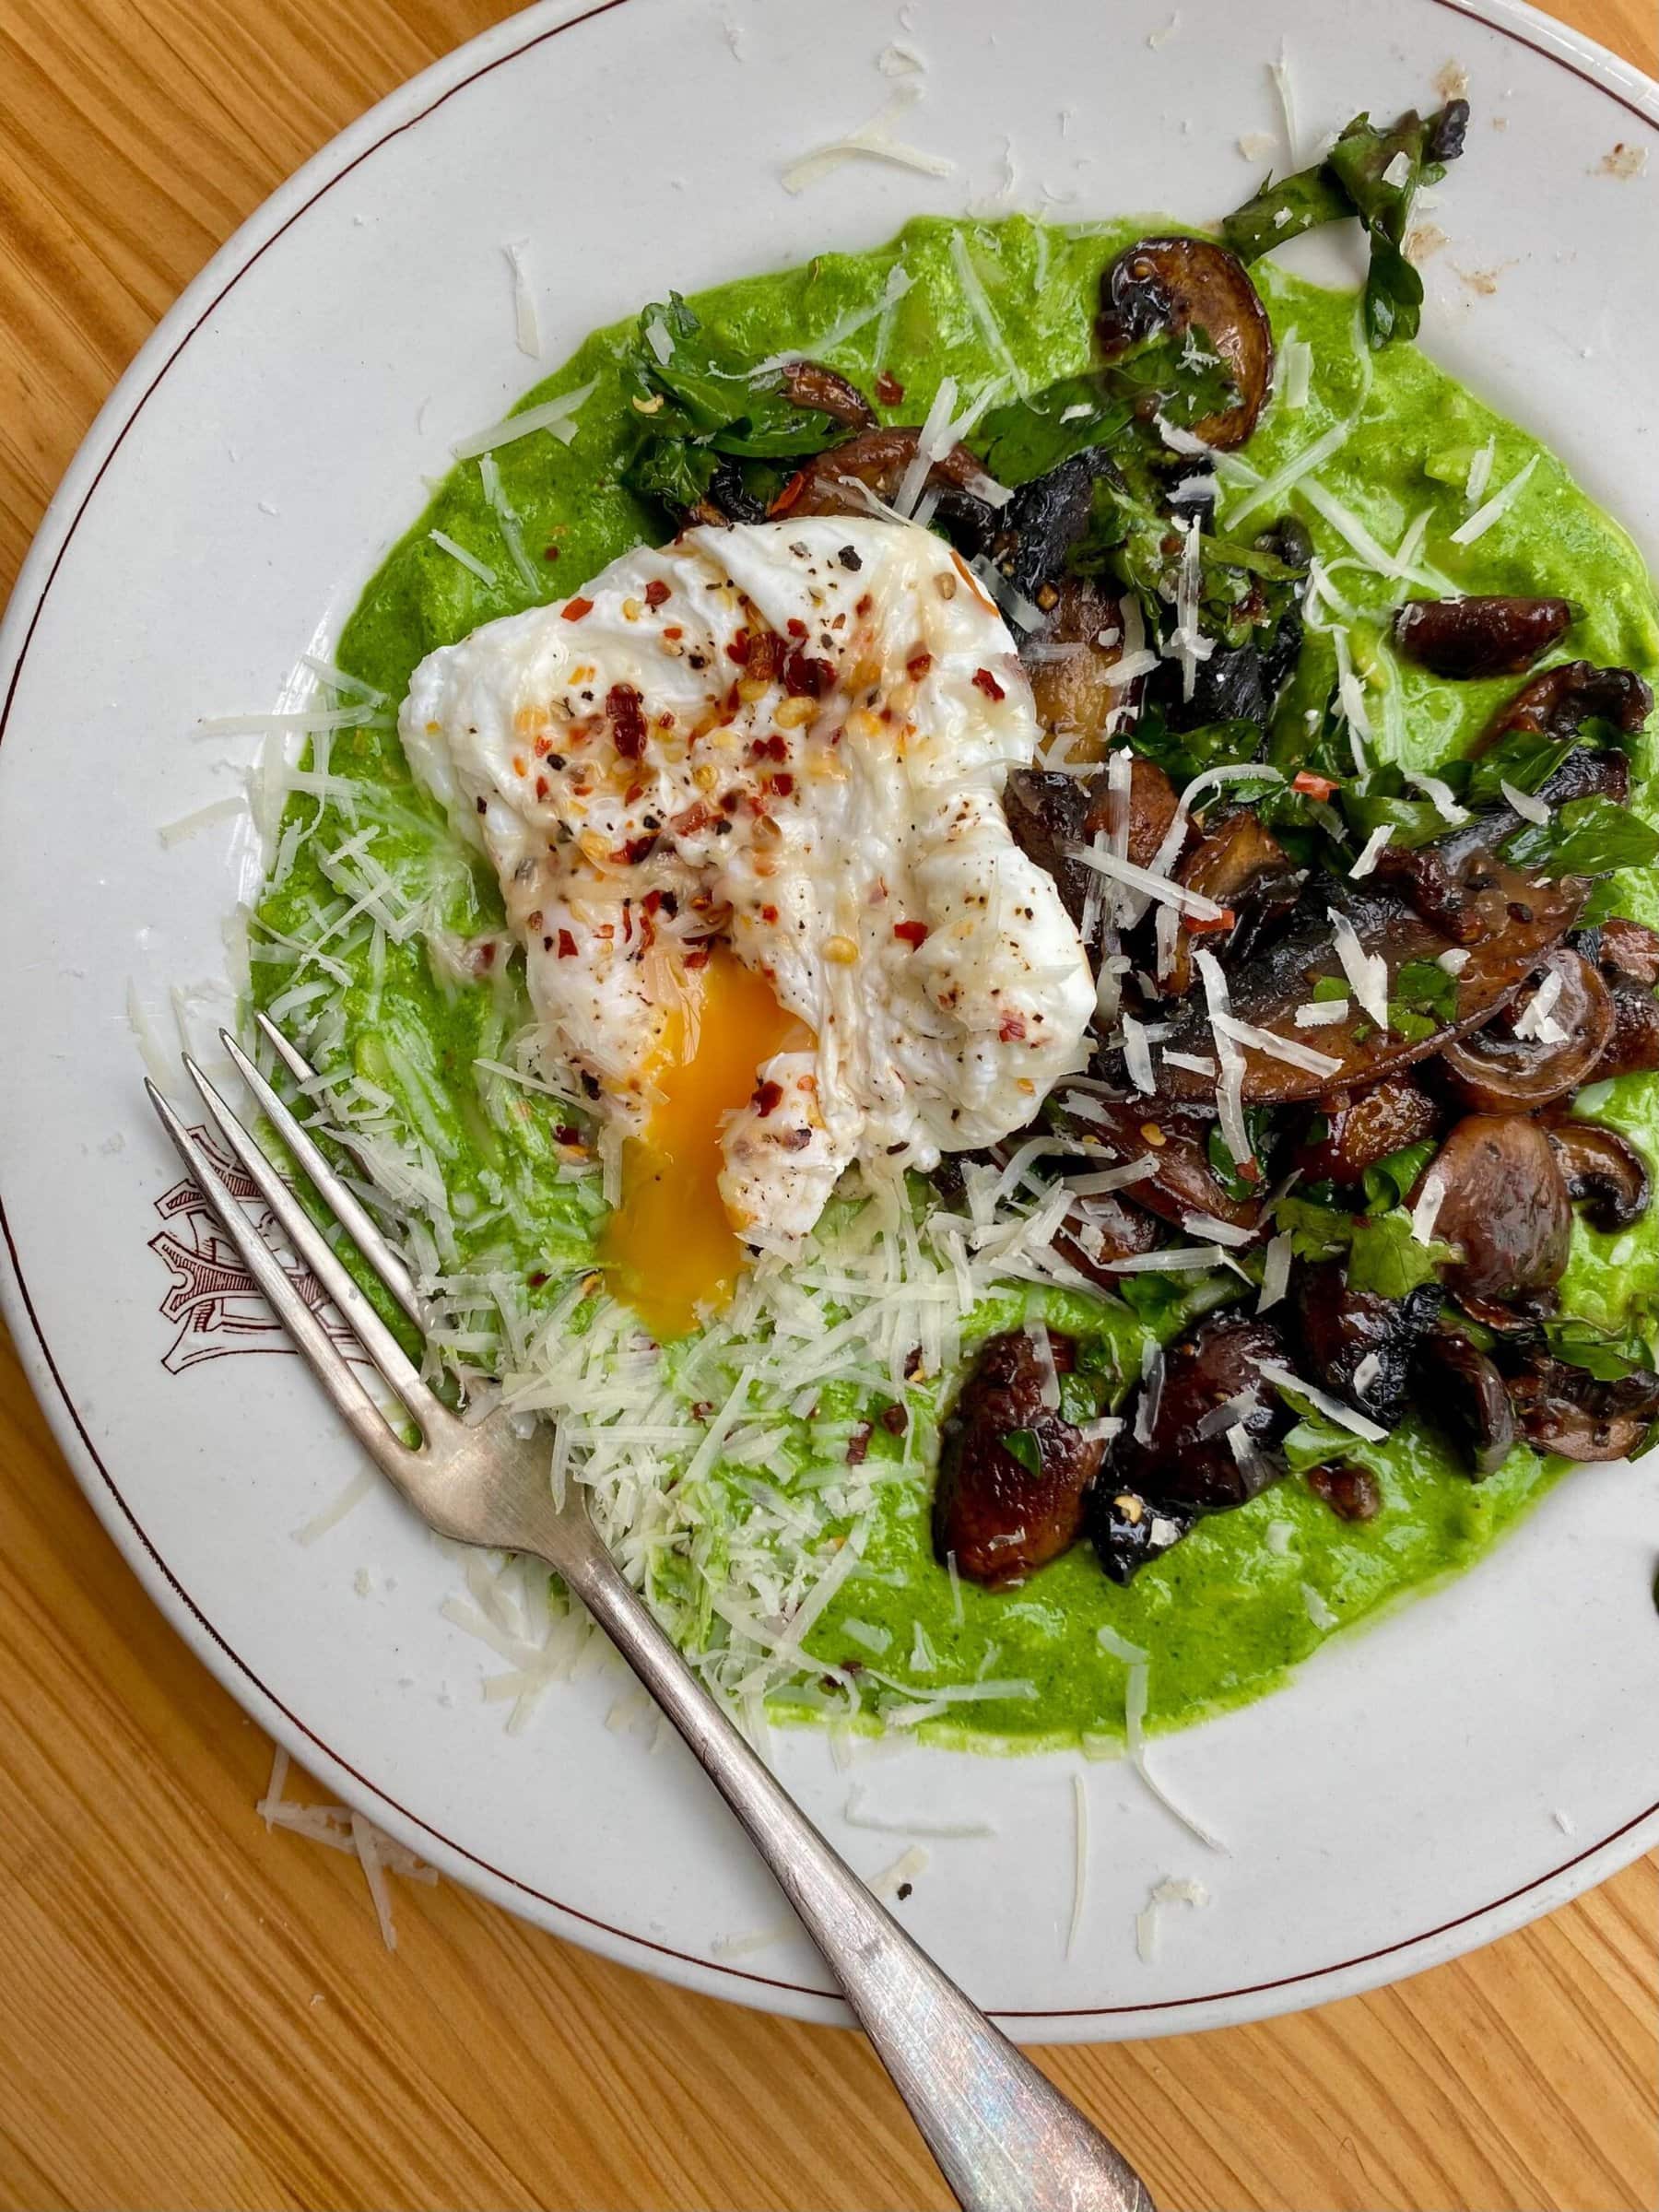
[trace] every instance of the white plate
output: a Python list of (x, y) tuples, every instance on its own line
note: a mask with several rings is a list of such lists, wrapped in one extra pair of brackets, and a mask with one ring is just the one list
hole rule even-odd
[[(141, 1095), (128, 983), (171, 1049), (170, 985), (219, 975), (239, 851), (229, 823), (164, 850), (156, 828), (236, 787), (198, 715), (286, 703), (299, 651), (324, 646), (456, 436), (496, 416), (532, 378), (513, 342), (503, 241), (527, 239), (548, 359), (651, 296), (885, 236), (916, 209), (956, 210), (995, 191), (1007, 134), (1025, 205), (1049, 185), (1061, 220), (1144, 206), (1212, 218), (1252, 189), (1239, 135), (1278, 127), (1265, 67), (1287, 38), (1301, 131), (1309, 142), (1355, 111), (1425, 103), (1449, 58), (1468, 67), (1477, 122), (1436, 217), (1453, 240), (1428, 266), (1430, 349), (1553, 442), (1659, 554), (1659, 454), (1635, 365), (1659, 357), (1654, 162), (1631, 180), (1601, 168), (1616, 143), (1649, 151), (1659, 138), (1659, 88), (1522, 6), (1324, 0), (1318, 10), (1236, 0), (1056, 0), (1017, 19), (998, 0), (915, 0), (901, 31), (889, 0), (841, 0), (831, 42), (802, 0), (615, 0), (586, 12), (535, 7), (452, 57), (359, 122), (273, 198), (189, 288), (112, 396), (53, 501), (7, 617), (0, 790), (0, 1164), (11, 1325), (70, 1461), (148, 1591), (251, 1712), (326, 1783), (452, 1875), (574, 1940), (700, 1989), (812, 2018), (841, 2018), (819, 1962), (798, 1936), (723, 1959), (719, 1941), (778, 1926), (782, 1904), (687, 1759), (607, 1727), (618, 1685), (599, 1675), (548, 1696), (532, 1733), (511, 1738), (479, 1686), (500, 1664), (439, 1613), (457, 1567), (381, 1492), (312, 1547), (290, 1540), (355, 1472), (350, 1452), (292, 1358), (213, 1357), (281, 1348), (217, 1265)], [(1437, 1961), (1564, 1900), (1659, 1839), (1653, 1733), (1659, 1638), (1648, 1588), (1659, 1464), (1578, 1472), (1483, 1567), (1365, 1633), (1336, 1641), (1281, 1695), (1163, 1746), (1164, 1777), (1223, 1832), (1230, 1855), (1207, 1853), (1118, 1766), (1089, 1769), (1091, 1866), (1082, 1937), (1069, 1959), (1075, 1761), (896, 1750), (857, 1770), (878, 1814), (991, 1820), (992, 1840), (934, 1841), (903, 1914), (972, 1993), (1030, 2038), (1096, 2038), (1230, 2022), (1350, 1992)], [(892, 89), (875, 57), (898, 34), (932, 63), (905, 135), (961, 162), (947, 182), (866, 162), (796, 199), (778, 187), (787, 159), (871, 115)], [(785, 1778), (861, 1870), (885, 1868), (906, 1841), (842, 1821), (848, 1783), (818, 1736), (779, 1739)], [(1209, 1909), (1171, 1908), (1156, 1961), (1136, 1959), (1132, 1914), (1162, 1875), (1205, 1880)]]

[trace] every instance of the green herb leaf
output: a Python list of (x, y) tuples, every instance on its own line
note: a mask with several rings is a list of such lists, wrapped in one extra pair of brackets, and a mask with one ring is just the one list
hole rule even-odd
[[(1046, 473), (1077, 452), (1112, 443), (1130, 422), (1133, 411), (1127, 401), (1109, 397), (1096, 375), (1067, 378), (1026, 399), (1018, 399), (986, 414), (973, 442), (982, 453), (988, 472), (1000, 482), (1015, 488)], [(1070, 420), (1064, 419), (1071, 409), (1081, 406), (1088, 411)]]
[(1516, 865), (1555, 877), (1569, 875), (1598, 876), (1618, 868), (1646, 865), (1659, 854), (1659, 833), (1628, 808), (1600, 794), (1571, 801), (1559, 809), (1547, 823), (1524, 825), (1505, 840), (1500, 849), (1504, 857)]
[(1351, 1433), (1311, 1408), (1284, 1437), (1278, 1449), (1291, 1473), (1304, 1473), (1316, 1466), (1353, 1457), (1358, 1439)]
[(1429, 1138), (1404, 1147), (1365, 1169), (1362, 1178), (1367, 1214), (1375, 1216), (1402, 1205), (1438, 1148), (1436, 1139)]
[(1033, 1477), (1041, 1477), (1042, 1470), (1041, 1445), (1037, 1433), (1030, 1428), (1020, 1427), (1003, 1433), (1000, 1440), (1003, 1449)]
[(1635, 1372), (1650, 1371), (1653, 1364), (1652, 1349), (1635, 1327), (1620, 1332), (1603, 1331), (1585, 1321), (1565, 1318), (1545, 1322), (1545, 1336), (1553, 1356), (1603, 1381), (1619, 1381)]
[(1425, 1245), (1413, 1237), (1410, 1216), (1401, 1206), (1355, 1222), (1348, 1261), (1347, 1279), (1350, 1288), (1397, 1300), (1423, 1284), (1437, 1280), (1439, 1266), (1450, 1263), (1454, 1256), (1450, 1247), (1438, 1241)]
[[(1548, 782), (1579, 741), (1578, 736), (1556, 737), (1546, 732), (1517, 730), (1511, 732), (1467, 767), (1467, 781), (1462, 794), (1469, 806), (1478, 808), (1503, 805), (1501, 786), (1505, 782), (1523, 793), (1534, 794)], [(1450, 780), (1451, 770), (1441, 771)]]

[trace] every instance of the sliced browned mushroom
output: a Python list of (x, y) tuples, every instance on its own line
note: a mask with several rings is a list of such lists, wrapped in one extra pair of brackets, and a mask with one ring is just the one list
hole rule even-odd
[[(1361, 952), (1382, 958), (1389, 993), (1406, 963), (1433, 961), (1449, 949), (1447, 936), (1389, 884), (1322, 877), (1309, 883), (1288, 928), (1238, 966), (1229, 978), (1233, 1017), (1284, 1040), (1296, 1057), (1248, 1041), (1241, 1043), (1244, 1100), (1256, 1103), (1288, 1102), (1368, 1088), (1442, 1050), (1449, 1041), (1487, 1023), (1520, 989), (1547, 951), (1577, 920), (1588, 886), (1573, 877), (1545, 884), (1477, 845), (1465, 848), (1453, 871), (1476, 938), (1455, 979), (1455, 1008), (1450, 1022), (1426, 1036), (1406, 1037), (1382, 1024), (1354, 995), (1335, 947), (1334, 917), (1341, 914), (1353, 928)], [(1191, 1001), (1156, 1068), (1159, 1093), (1182, 1100), (1213, 1098), (1217, 1079), (1169, 1062), (1170, 1052), (1201, 1055), (1213, 1051), (1207, 1010)], [(1349, 1001), (1344, 1019), (1327, 1026), (1299, 1030), (1295, 1017), (1321, 983), (1341, 985)]]
[(1086, 1278), (1109, 1290), (1119, 1290), (1123, 1277), (1112, 1272), (1112, 1262), (1149, 1252), (1165, 1232), (1156, 1216), (1108, 1192), (1090, 1198), (1078, 1198), (1052, 1241), (1054, 1249)]
[(1646, 682), (1630, 669), (1599, 667), (1586, 661), (1559, 664), (1534, 677), (1500, 709), (1475, 750), (1483, 751), (1502, 737), (1515, 732), (1544, 733), (1561, 739), (1576, 736), (1584, 720), (1593, 718), (1608, 722), (1624, 735), (1635, 735), (1642, 728), (1653, 707), (1653, 693)]
[(1144, 238), (1123, 251), (1103, 274), (1097, 335), (1107, 363), (1122, 359), (1164, 330), (1178, 336), (1195, 327), (1223, 362), (1240, 395), (1233, 406), (1193, 424), (1193, 433), (1212, 448), (1226, 450), (1243, 444), (1253, 429), (1272, 382), (1273, 337), (1265, 310), (1242, 264), (1228, 250), (1208, 240), (1169, 236)]
[(786, 362), (782, 371), (782, 390), (790, 402), (799, 407), (815, 409), (855, 429), (865, 429), (875, 426), (876, 415), (865, 396), (845, 378), (823, 365), (806, 359)]
[(1368, 1469), (1350, 1464), (1321, 1465), (1310, 1469), (1306, 1477), (1309, 1488), (1330, 1507), (1336, 1516), (1344, 1521), (1362, 1523), (1376, 1518), (1382, 1508), (1382, 1490), (1376, 1476)]
[(1259, 1200), (1234, 1197), (1214, 1173), (1207, 1149), (1213, 1121), (1150, 1100), (1119, 1100), (1091, 1098), (1089, 1117), (1070, 1123), (1063, 1109), (1055, 1111), (1055, 1120), (1079, 1135), (1102, 1141), (1120, 1160), (1137, 1163), (1147, 1171), (1143, 1178), (1124, 1187), (1124, 1195), (1185, 1230), (1193, 1217), (1205, 1217), (1254, 1231), (1262, 1223)]
[[(1008, 1587), (1068, 1547), (1081, 1531), (1085, 1496), (1105, 1450), (1042, 1401), (1048, 1366), (1030, 1335), (1021, 1329), (988, 1338), (954, 1409), (943, 1425), (933, 1521), (935, 1550), (942, 1564), (953, 1554), (959, 1573), (993, 1588)], [(1075, 1343), (1058, 1333), (1045, 1332), (1055, 1374), (1072, 1371)]]
[(1139, 678), (1123, 686), (1115, 680), (1114, 670), (1123, 654), (1123, 614), (1119, 600), (1092, 579), (1071, 577), (1042, 590), (1048, 620), (1042, 631), (1027, 636), (1021, 658), (1030, 683), (1039, 723), (1051, 735), (1066, 739), (1066, 758), (1078, 762), (1105, 759), (1115, 724), (1111, 718), (1134, 706)]
[(1659, 983), (1659, 932), (1625, 917), (1612, 917), (1600, 924), (1597, 932), (1597, 955), (1604, 970), (1651, 987)]
[(1110, 1502), (1122, 1492), (1191, 1513), (1219, 1511), (1246, 1502), (1284, 1471), (1273, 1450), (1295, 1418), (1260, 1372), (1261, 1362), (1286, 1359), (1285, 1340), (1267, 1320), (1228, 1312), (1209, 1316), (1164, 1350), (1161, 1380), (1141, 1386), (1126, 1413), (1126, 1426), (1115, 1439), (1090, 1510), (1091, 1533), (1099, 1545), (1102, 1527), (1110, 1534)]
[(1603, 923), (1597, 932), (1600, 969), (1611, 994), (1614, 1020), (1609, 1042), (1589, 1080), (1602, 1080), (1617, 1076), (1659, 1069), (1659, 1003), (1652, 987), (1659, 979), (1659, 934), (1624, 918)]
[(1477, 1480), (1496, 1471), (1512, 1449), (1517, 1432), (1513, 1410), (1498, 1367), (1462, 1333), (1443, 1328), (1426, 1336), (1418, 1348), (1415, 1368), (1419, 1408), (1443, 1431)]
[(1576, 617), (1575, 607), (1564, 599), (1471, 595), (1431, 601), (1414, 601), (1399, 608), (1394, 620), (1395, 640), (1402, 653), (1434, 674), (1454, 681), (1524, 673), (1561, 640)]
[(1591, 1227), (1606, 1234), (1632, 1227), (1646, 1212), (1652, 1192), (1646, 1163), (1636, 1148), (1620, 1133), (1594, 1123), (1565, 1119), (1548, 1124), (1547, 1134), (1572, 1202), (1582, 1206)]
[(1583, 1370), (1535, 1350), (1506, 1374), (1507, 1386), (1524, 1434), (1536, 1449), (1580, 1462), (1598, 1462), (1631, 1456), (1641, 1445), (1659, 1413), (1659, 1376), (1643, 1369), (1618, 1381), (1600, 1381)]
[[(1446, 1044), (1440, 1062), (1456, 1096), (1472, 1111), (1492, 1113), (1532, 1112), (1578, 1089), (1601, 1060), (1614, 1033), (1615, 1014), (1612, 997), (1597, 969), (1578, 951), (1562, 944), (1547, 955), (1536, 994), (1527, 993), (1488, 1024)], [(1533, 1025), (1540, 1033), (1521, 1035), (1528, 1006), (1549, 992), (1548, 1012)]]
[(1097, 485), (1102, 482), (1123, 488), (1123, 476), (1104, 447), (1092, 447), (1069, 456), (1045, 474), (1018, 487), (1002, 512), (991, 551), (992, 562), (1016, 591), (1045, 611), (1053, 604), (1051, 595), (1070, 575), (1069, 556), (1089, 527), (1093, 516)]
[[(1053, 771), (1018, 770), (1009, 775), (1003, 795), (1004, 815), (1017, 844), (1053, 878), (1073, 921), (1080, 920), (1089, 889), (1100, 877), (1077, 858), (1077, 850), (1112, 826), (1112, 801), (1105, 774), (1084, 780)], [(1127, 858), (1145, 867), (1156, 854), (1177, 809), (1176, 796), (1165, 772), (1153, 762), (1137, 757), (1133, 760), (1128, 798)]]
[(1406, 1409), (1408, 1375), (1417, 1347), (1436, 1323), (1442, 1299), (1437, 1285), (1422, 1285), (1400, 1300), (1350, 1288), (1343, 1263), (1331, 1261), (1298, 1268), (1293, 1277), (1293, 1311), (1302, 1358), (1302, 1372), (1389, 1430), (1396, 1426)]
[[(868, 516), (871, 508), (857, 488), (862, 485), (886, 503), (892, 501), (917, 451), (920, 430), (915, 426), (868, 429), (810, 457), (776, 500), (771, 512), (778, 516), (849, 514)], [(958, 443), (930, 465), (925, 483), (940, 492), (939, 519), (960, 530), (976, 544), (989, 541), (996, 512), (978, 497), (972, 488), (984, 475), (982, 465), (965, 444)]]
[(1313, 1128), (1323, 1127), (1323, 1135), (1305, 1135), (1295, 1155), (1295, 1163), (1306, 1182), (1332, 1182), (1343, 1186), (1360, 1183), (1367, 1168), (1437, 1133), (1445, 1117), (1445, 1109), (1408, 1073), (1402, 1073), (1357, 1094), (1342, 1093), (1319, 1100)]
[[(1218, 951), (1221, 943), (1231, 943), (1242, 924), (1252, 935), (1291, 911), (1307, 878), (1307, 869), (1299, 867), (1250, 808), (1238, 808), (1201, 837), (1174, 873), (1181, 885), (1234, 916), (1224, 932), (1209, 930), (1206, 941)], [(1175, 941), (1168, 971), (1156, 977), (1161, 993), (1172, 997), (1183, 997), (1192, 985), (1191, 931), (1183, 924)]]
[(1558, 1282), (1567, 1265), (1571, 1230), (1571, 1201), (1546, 1134), (1537, 1124), (1517, 1115), (1471, 1114), (1455, 1125), (1411, 1194), (1414, 1206), (1430, 1179), (1441, 1194), (1432, 1235), (1460, 1251), (1460, 1260), (1446, 1272), (1449, 1284), (1460, 1295), (1500, 1300)]

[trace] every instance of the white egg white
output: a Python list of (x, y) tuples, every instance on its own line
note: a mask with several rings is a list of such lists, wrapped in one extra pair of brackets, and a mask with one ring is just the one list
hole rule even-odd
[(497, 867), (552, 1076), (581, 1084), (617, 1132), (637, 1135), (648, 1120), (671, 1009), (695, 998), (695, 968), (710, 937), (724, 937), (817, 1041), (757, 1071), (769, 1084), (724, 1124), (722, 1194), (734, 1224), (758, 1242), (783, 1246), (810, 1230), (844, 1167), (862, 1155), (928, 1169), (943, 1151), (987, 1146), (1030, 1122), (1052, 1084), (1081, 1065), (1094, 994), (1087, 955), (1052, 879), (1012, 841), (999, 800), (1009, 768), (1030, 763), (1040, 736), (1030, 691), (1002, 618), (950, 549), (924, 528), (835, 516), (688, 531), (668, 547), (629, 552), (569, 600), (490, 623), (421, 662), (399, 717), (414, 771)]

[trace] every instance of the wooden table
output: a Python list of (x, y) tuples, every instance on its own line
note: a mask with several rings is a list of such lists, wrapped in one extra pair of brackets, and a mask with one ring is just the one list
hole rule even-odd
[[(530, 1929), (454, 1887), (399, 1890), (401, 1949), (383, 1953), (357, 1865), (255, 1819), (270, 1747), (144, 1598), (67, 1473), (10, 1352), (0, 1343), (0, 2206), (905, 2207), (947, 2202), (874, 2058), (853, 2035), (782, 2023), (663, 1986)], [(1253, 2029), (1046, 2054), (1052, 2072), (1114, 2132), (1166, 2206), (1640, 2206), (1659, 2198), (1654, 1864), (1646, 1862), (1542, 1924), (1402, 1986)], [(359, 112), (425, 64), (512, 10), (497, 0), (0, 0), (0, 579), (9, 587), (50, 493), (113, 381), (186, 280), (277, 182)], [(1558, 12), (1659, 73), (1653, 0), (1572, 0)]]

